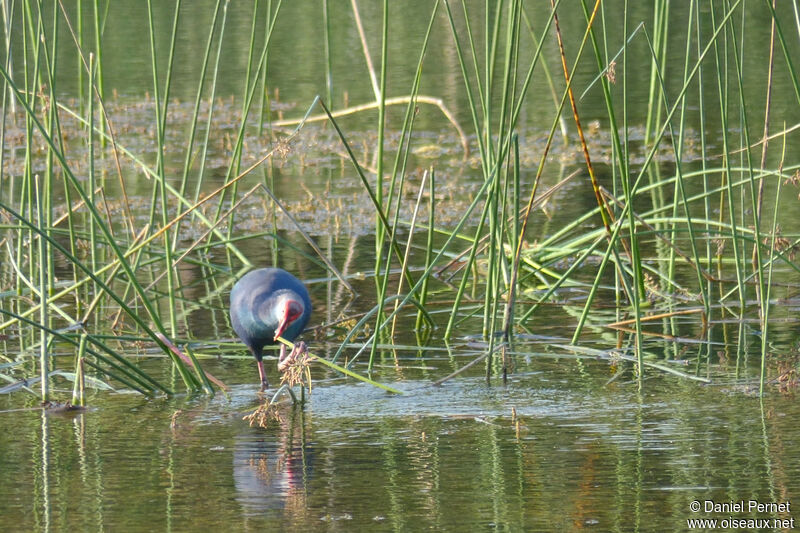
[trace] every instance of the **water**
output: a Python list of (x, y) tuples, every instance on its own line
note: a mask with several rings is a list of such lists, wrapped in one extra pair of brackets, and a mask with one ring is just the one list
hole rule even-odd
[[(644, 351), (646, 370), (643, 393), (639, 393), (630, 356), (631, 337), (607, 326), (618, 320), (612, 276), (608, 277), (576, 348), (567, 348), (587, 295), (584, 287), (563, 288), (520, 329), (512, 349), (507, 383), (495, 358), (489, 383), (484, 362), (436, 387), (431, 384), (486, 353), (481, 316), (463, 317), (450, 343), (441, 340), (450, 305), (433, 303), (429, 309), (440, 328), (422, 340), (413, 332), (414, 314), (402, 314), (394, 347), (380, 350), (372, 378), (404, 391), (398, 397), (314, 367), (314, 389), (304, 409), (285, 406), (267, 427), (251, 427), (242, 418), (260, 405), (255, 364), (233, 338), (226, 314), (227, 296), (236, 273), (234, 268), (209, 269), (187, 261), (177, 267), (182, 288), (180, 337), (192, 340), (205, 368), (231, 387), (227, 394), (187, 396), (165, 357), (153, 357), (152, 344), (120, 343), (120, 352), (179, 393), (171, 397), (144, 398), (111, 381), (118, 391), (90, 391), (85, 413), (43, 413), (35, 396), (22, 391), (0, 395), (0, 528), (4, 531), (140, 530), (417, 531), (685, 530), (693, 518), (793, 519), (800, 489), (800, 408), (796, 402), (798, 313), (796, 273), (784, 263), (776, 266), (767, 395), (756, 397), (761, 341), (754, 307), (743, 321), (720, 320), (717, 307), (705, 342), (697, 314), (646, 323)], [(325, 324), (373, 308), (374, 280), (357, 278), (374, 267), (374, 209), (341, 153), (341, 143), (330, 127), (308, 124), (287, 156), (270, 162), (275, 193), (356, 287), (359, 296), (351, 296), (320, 266), (283, 244), (276, 250), (261, 232), (272, 229), (263, 196), (254, 195), (241, 205), (232, 228), (242, 250), (255, 265), (278, 263), (308, 281), (315, 309), (312, 325)], [(131, 42), (141, 42), (148, 21), (142, 5), (112, 3), (104, 37), (105, 86), (119, 144), (153, 165), (153, 110), (149, 54), (131, 54)], [(437, 224), (450, 228), (460, 218), (482, 179), (475, 151), (464, 159), (459, 139), (438, 110), (423, 107), (419, 115), (403, 212), (411, 212), (423, 170), (433, 163), (437, 170)], [(281, 91), (274, 111), (300, 117), (316, 95), (325, 93), (319, 7), (287, 2), (271, 48), (270, 87)], [(230, 157), (230, 137), (236, 135), (251, 16), (249, 5), (231, 3), (202, 191), (208, 193), (223, 183)], [(213, 2), (184, 2), (186, 30), (180, 33), (168, 125), (166, 166), (170, 184), (179, 184), (186, 132), (199, 76), (198, 53), (210, 25)], [(333, 11), (333, 99), (336, 108), (373, 98), (352, 20), (346, 9)], [(423, 92), (443, 96), (462, 126), (471, 122), (445, 19), (432, 37)], [(425, 4), (398, 12), (390, 49), (392, 89), (409, 87), (430, 8)], [(588, 210), (595, 203), (583, 174), (553, 194), (546, 211), (534, 214), (530, 242), (546, 238)], [(524, 188), (530, 185), (552, 117), (540, 109), (548, 86), (538, 74), (522, 112), (520, 130)], [(610, 140), (602, 97), (597, 85), (580, 103), (601, 181), (610, 177)], [(152, 183), (142, 178), (138, 163), (122, 157), (136, 227), (149, 223)], [(578, 144), (554, 145), (542, 185), (551, 186), (583, 164)], [(374, 114), (343, 120), (349, 140), (365, 163), (374, 158)], [(114, 160), (105, 153), (94, 166), (104, 172), (112, 219), (124, 233)], [(786, 511), (693, 511), (692, 503), (753, 501), (790, 505)], [(644, 115), (650, 69), (632, 70), (629, 77), (630, 115)], [(74, 50), (61, 46), (59, 93), (67, 100), (78, 93)], [(315, 354), (332, 356), (348, 329), (342, 325), (305, 336)], [(775, 79), (775, 111), (790, 125), (799, 115), (788, 79)], [(4, 174), (13, 180), (23, 172), (22, 139), (7, 134)], [(683, 172), (700, 169), (696, 117), (689, 116)], [(380, 8), (367, 2), (360, 6), (374, 54), (378, 48)], [(707, 143), (711, 153), (722, 149), (716, 106), (707, 103)], [(273, 146), (269, 137), (255, 135), (252, 123), (243, 158), (248, 163)], [(275, 216), (278, 234), (300, 250), (315, 255), (286, 218)], [(159, 2), (154, 8), (160, 43), (165, 51), (173, 5)], [(89, 151), (76, 141), (69, 146), (70, 164), (84, 177)], [(576, 9), (563, 12), (564, 33), (582, 35), (583, 15)], [(15, 335), (32, 335), (24, 328), (3, 339), (3, 363), (19, 358)], [(672, 48), (667, 82), (682, 77), (683, 51)], [(643, 163), (642, 126), (632, 127), (632, 163)], [(201, 236), (207, 228), (187, 222), (181, 229), (180, 247)], [(59, 368), (70, 368), (75, 350), (57, 343), (53, 348)], [(749, 50), (766, 49), (767, 32), (748, 31)], [(655, 158), (666, 176), (675, 171), (669, 148)], [(670, 32), (685, 32), (688, 16), (674, 9)], [(55, 377), (55, 398), (68, 400), (71, 382)], [(631, 45), (630, 64), (649, 61), (649, 50)], [(744, 78), (747, 94), (762, 90), (763, 75)], [(104, 332), (109, 313), (101, 309), (88, 326)], [(203, 258), (216, 265), (226, 264), (225, 251), (216, 248)], [(745, 68), (758, 73), (764, 57), (747, 53)], [(630, 6), (632, 19), (651, 20), (647, 6)], [(697, 280), (679, 268), (675, 281), (692, 288)], [(598, 259), (574, 278), (591, 283)], [(795, 193), (783, 194), (786, 213), (796, 212)], [(390, 139), (403, 114), (394, 109), (389, 116)], [(528, 12), (538, 29), (544, 7), (536, 4)], [(785, 216), (784, 232), (797, 232), (798, 217)], [(63, 116), (63, 129), (82, 135), (80, 125)], [(271, 383), (277, 382), (274, 358), (266, 358)], [(593, 76), (579, 72), (575, 85), (587, 87)], [(431, 287), (451, 299), (450, 289), (437, 280)], [(532, 281), (523, 286), (525, 296), (540, 294)], [(701, 191), (699, 181), (687, 181), (689, 195)], [(36, 374), (33, 360), (22, 358), (28, 375)], [(0, 265), (1, 280), (14, 276), (8, 265)], [(169, 299), (155, 298), (165, 316)], [(415, 250), (410, 262), (421, 265), (423, 255)], [(59, 277), (71, 276), (69, 269), (57, 264)], [(352, 345), (343, 354), (350, 359), (359, 349)], [(363, 355), (354, 370), (366, 373)]]
[[(135, 395), (96, 395), (88, 412), (72, 416), (47, 415), (36, 409), (2, 413), (3, 515), (7, 530), (122, 529), (126, 530), (249, 529), (320, 531), (339, 530), (539, 530), (595, 528), (599, 530), (685, 529), (685, 520), (706, 515), (689, 511), (692, 500), (790, 502), (799, 488), (795, 398), (773, 394), (762, 401), (752, 395), (663, 377), (650, 379), (642, 396), (626, 383), (605, 386), (609, 365), (592, 361), (567, 363), (539, 356), (525, 371), (514, 374), (506, 385), (488, 386), (479, 375), (466, 376), (433, 388), (412, 369), (408, 380), (396, 384), (406, 394), (393, 397), (368, 386), (337, 380), (317, 385), (305, 410), (284, 408), (281, 420), (265, 429), (250, 427), (240, 418), (259, 404), (254, 384), (234, 385), (228, 396), (147, 400)], [(510, 420), (513, 407), (519, 418), (519, 428)], [(777, 513), (754, 513), (746, 516), (772, 517)]]

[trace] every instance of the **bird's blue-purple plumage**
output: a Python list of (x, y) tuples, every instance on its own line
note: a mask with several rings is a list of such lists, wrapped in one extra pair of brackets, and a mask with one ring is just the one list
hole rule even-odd
[(279, 268), (262, 268), (248, 273), (235, 283), (230, 295), (230, 316), (233, 329), (260, 362), (262, 358), (262, 350), (264, 346), (278, 344), (274, 340), (275, 332), (279, 325), (280, 320), (276, 311), (282, 300), (290, 299), (299, 303), (304, 307), (301, 316), (289, 325), (282, 336), (291, 342), (303, 331), (311, 315), (311, 303), (308, 292), (304, 284), (291, 274)]

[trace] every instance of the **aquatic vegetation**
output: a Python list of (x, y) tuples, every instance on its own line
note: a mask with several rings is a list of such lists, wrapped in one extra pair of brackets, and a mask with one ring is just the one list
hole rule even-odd
[[(680, 8), (659, 1), (646, 20), (623, 1), (617, 10), (582, 0), (579, 9), (509, 0), (481, 6), (448, 0), (430, 4), (402, 62), (392, 52), (400, 33), (386, 0), (372, 26), (364, 27), (356, 1), (349, 7), (359, 47), (345, 59), (363, 61), (364, 101), (350, 102), (349, 87), (337, 86), (327, 8), (321, 10), (324, 46), (318, 99), (292, 100), (281, 96), (275, 34), (292, 30), (282, 2), (255, 2), (246, 30), (230, 21), (229, 3), (217, 0), (189, 46), (183, 39), (190, 9), (178, 2), (169, 9), (146, 3), (146, 49), (138, 57), (148, 82), (139, 93), (120, 94), (109, 87), (110, 50), (101, 32), (117, 6), (81, 14), (61, 2), (51, 8), (20, 1), (5, 28), (0, 165), (0, 378), (7, 382), (0, 391), (28, 390), (38, 376), (41, 400), (47, 400), (52, 375), (72, 382), (73, 404), (81, 405), (87, 387), (124, 387), (148, 394), (223, 390), (223, 383), (203, 370), (202, 358), (222, 357), (215, 349), (238, 350), (224, 312), (234, 280), (257, 263), (286, 264), (305, 281), (327, 285), (326, 314), (317, 331), (329, 356), (299, 360), (288, 381), (309, 386), (308, 362), (375, 383), (352, 368), (363, 363), (367, 372), (389, 363), (400, 331), (415, 331), (420, 353), (437, 342), (477, 334), (486, 347), (473, 364), (484, 363), (486, 380), (507, 378), (515, 366), (515, 342), (530, 334), (541, 313), (571, 326), (571, 339), (553, 344), (552, 350), (589, 350), (643, 387), (647, 371), (705, 380), (722, 344), (727, 359), (745, 362), (753, 342), (759, 343), (758, 391), (773, 381), (781, 389), (794, 382), (796, 364), (773, 356), (769, 333), (778, 301), (794, 301), (798, 231), (794, 190), (800, 169), (791, 146), (795, 123), (776, 124), (772, 108), (779, 105), (786, 120), (795, 120), (799, 87), (788, 42), (772, 8), (732, 2), (705, 7), (696, 1)], [(772, 38), (746, 51), (769, 69), (765, 81), (751, 72), (753, 59), (740, 49), (750, 9), (772, 21)], [(168, 356), (176, 373), (167, 381), (139, 363)], [(177, 79), (188, 47), (198, 68), (186, 79)], [(234, 56), (242, 63), (235, 84), (222, 85)], [(666, 21), (678, 15), (687, 24), (671, 28)], [(675, 361), (688, 361), (692, 369), (675, 370)], [(664, 342), (653, 356), (654, 338)]]

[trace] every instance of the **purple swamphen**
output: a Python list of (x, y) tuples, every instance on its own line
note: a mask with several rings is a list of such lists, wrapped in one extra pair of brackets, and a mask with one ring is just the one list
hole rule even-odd
[[(250, 350), (257, 361), (262, 391), (268, 389), (268, 383), (262, 360), (264, 346), (277, 344), (276, 338), (280, 336), (289, 341), (293, 341), (303, 330), (311, 315), (312, 308), (308, 292), (304, 284), (291, 274), (280, 268), (262, 268), (250, 272), (237, 281), (230, 294), (230, 314), (232, 326), (237, 335)], [(284, 365), (306, 350), (305, 343), (299, 342), (287, 357), (286, 346), (282, 344), (278, 363), (279, 369), (283, 369)]]

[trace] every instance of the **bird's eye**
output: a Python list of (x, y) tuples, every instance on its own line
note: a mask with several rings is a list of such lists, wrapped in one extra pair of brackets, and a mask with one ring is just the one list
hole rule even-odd
[(298, 319), (302, 313), (302, 309), (296, 302), (292, 301), (288, 305), (287, 314), (289, 323)]

